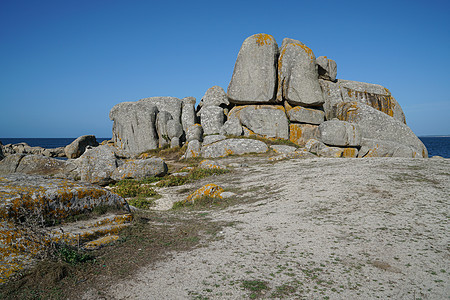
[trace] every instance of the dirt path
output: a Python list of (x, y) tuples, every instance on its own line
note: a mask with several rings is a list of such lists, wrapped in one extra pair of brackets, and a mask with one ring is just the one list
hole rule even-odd
[[(151, 267), (144, 265), (134, 278), (112, 285), (107, 292), (107, 298), (116, 299), (232, 299), (255, 298), (346, 299), (445, 299), (450, 297), (449, 263), (450, 253), (449, 215), (450, 185), (450, 159), (333, 159), (291, 160), (274, 163), (252, 164), (228, 175), (209, 180), (246, 198), (256, 198), (254, 202), (232, 206), (225, 210), (209, 212), (214, 220), (235, 222), (233, 226), (223, 228), (219, 239), (202, 248), (175, 254), (173, 259), (163, 261)], [(96, 291), (87, 291), (84, 299), (95, 298)]]

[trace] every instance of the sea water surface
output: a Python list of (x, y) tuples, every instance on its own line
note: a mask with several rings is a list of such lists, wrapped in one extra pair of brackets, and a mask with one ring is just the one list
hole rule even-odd
[[(33, 147), (38, 146), (45, 148), (54, 148), (66, 146), (77, 138), (0, 138), (3, 145), (10, 144), (14, 144), (24, 142)], [(441, 156), (445, 158), (450, 158), (450, 136), (425, 136), (419, 137), (427, 148), (429, 153), (429, 157), (436, 156)], [(97, 142), (101, 143), (102, 141), (112, 139), (110, 138), (97, 138)]]

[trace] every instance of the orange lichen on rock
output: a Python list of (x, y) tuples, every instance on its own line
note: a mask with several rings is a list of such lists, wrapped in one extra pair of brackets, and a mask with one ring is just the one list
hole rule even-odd
[(215, 184), (207, 184), (197, 190), (193, 193), (188, 196), (184, 202), (185, 203), (193, 203), (197, 200), (203, 197), (207, 197), (218, 198), (222, 199), (221, 195), (224, 191), (224, 189), (219, 186)]
[(256, 43), (260, 46), (267, 45), (271, 45), (271, 44), (274, 40), (274, 39), (271, 35), (260, 33), (255, 35)]
[(116, 235), (110, 235), (108, 236), (102, 237), (98, 239), (91, 241), (85, 244), (84, 248), (90, 250), (96, 249), (101, 247), (112, 243), (118, 240), (120, 236)]
[(302, 128), (297, 124), (290, 124), (290, 141), (298, 145), (300, 140), (301, 140), (302, 136)]
[(335, 108), (335, 112), (336, 118), (337, 118), (342, 121), (347, 121), (352, 122), (356, 120), (358, 115), (358, 103), (355, 101), (351, 102), (342, 102), (337, 104)]
[(370, 93), (366, 91), (358, 91), (345, 87), (349, 98), (364, 102), (366, 104), (392, 117), (394, 116), (394, 110), (396, 105), (394, 100), (389, 90), (385, 88), (386, 94), (384, 95), (380, 94)]
[(358, 149), (354, 148), (345, 148), (342, 154), (342, 157), (349, 158), (356, 158), (358, 153)]

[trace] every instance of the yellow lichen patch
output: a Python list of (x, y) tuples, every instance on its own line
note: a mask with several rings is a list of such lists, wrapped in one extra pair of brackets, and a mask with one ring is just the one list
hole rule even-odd
[(188, 196), (184, 202), (194, 203), (196, 200), (206, 196), (206, 197), (217, 198), (222, 198), (221, 194), (224, 192), (224, 189), (219, 186), (215, 184), (208, 184), (200, 188), (193, 193)]
[(342, 154), (342, 157), (347, 158), (356, 158), (358, 153), (358, 150), (355, 148), (345, 148)]
[(351, 102), (342, 102), (337, 104), (336, 107), (336, 116), (339, 120), (344, 121), (350, 121), (348, 122), (356, 121), (358, 114), (358, 103), (355, 101)]
[(274, 40), (274, 39), (271, 35), (260, 33), (255, 35), (256, 43), (260, 46), (267, 45), (271, 45)]
[(101, 238), (91, 241), (85, 244), (84, 248), (90, 250), (96, 249), (103, 246), (110, 244), (118, 240), (119, 238), (119, 236), (115, 235), (111, 235), (109, 236), (101, 237)]
[(289, 140), (294, 143), (298, 145), (300, 145), (305, 144), (301, 142), (302, 138), (302, 127), (297, 124), (290, 124), (290, 136)]
[(287, 113), (293, 108), (287, 101), (284, 101), (284, 106), (286, 114)]
[(394, 111), (396, 105), (394, 100), (389, 91), (385, 87), (386, 95), (370, 93), (366, 91), (358, 91), (348, 88), (343, 88), (347, 90), (347, 94), (349, 98), (360, 101), (388, 115), (393, 117)]
[(309, 56), (311, 60), (314, 60), (315, 59), (315, 55), (314, 54), (310, 48), (304, 45), (297, 43), (291, 43), (287, 45), (292, 45), (298, 47), (299, 47), (304, 50), (305, 53)]

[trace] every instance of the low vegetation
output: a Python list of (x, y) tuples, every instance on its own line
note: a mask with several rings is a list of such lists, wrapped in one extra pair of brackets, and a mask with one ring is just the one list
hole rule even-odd
[(205, 169), (195, 168), (189, 172), (186, 176), (167, 176), (162, 180), (155, 185), (159, 187), (164, 187), (177, 186), (196, 181), (213, 175), (217, 175), (224, 174), (229, 172), (229, 170), (221, 169)]

